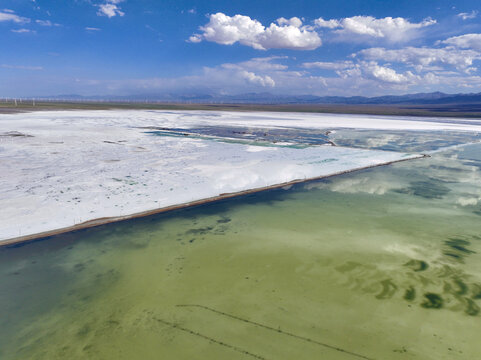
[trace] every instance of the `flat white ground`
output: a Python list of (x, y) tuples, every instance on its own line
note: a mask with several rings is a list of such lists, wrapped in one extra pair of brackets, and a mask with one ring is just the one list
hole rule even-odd
[(109, 111), (64, 111), (60, 112), (38, 112), (0, 116), (0, 241), (66, 227), (97, 218), (121, 216), (236, 192), (283, 183), (299, 179), (312, 178), (413, 157), (409, 154), (325, 146), (317, 146), (299, 149), (274, 146), (270, 147), (226, 143), (217, 141), (152, 135), (139, 127), (164, 127), (187, 128), (197, 126), (228, 126), (273, 127), (395, 129), (418, 130), (466, 130), (481, 131), (481, 123), (470, 120), (454, 122), (429, 119), (408, 120), (400, 118), (281, 113), (227, 112)]

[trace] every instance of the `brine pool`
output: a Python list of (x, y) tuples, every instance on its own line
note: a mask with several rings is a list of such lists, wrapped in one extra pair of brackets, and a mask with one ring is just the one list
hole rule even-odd
[(481, 348), (481, 144), (439, 151), (431, 157), (358, 172), (182, 210), (61, 235), (21, 245), (0, 248), (0, 359), (403, 359), (478, 359)]

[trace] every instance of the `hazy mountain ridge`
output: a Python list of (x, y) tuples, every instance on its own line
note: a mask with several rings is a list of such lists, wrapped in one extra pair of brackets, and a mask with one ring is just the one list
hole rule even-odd
[(188, 94), (165, 94), (159, 95), (153, 94), (149, 94), (125, 96), (85, 96), (74, 94), (43, 97), (37, 99), (65, 100), (82, 101), (94, 100), (145, 102), (164, 102), (207, 103), (235, 103), (244, 104), (248, 103), (261, 104), (338, 104), (361, 105), (382, 105), (437, 104), (462, 104), (481, 103), (481, 93), (453, 94), (448, 94), (440, 92), (434, 92), (432, 93), (418, 93), (402, 95), (390, 95), (374, 97), (352, 96), (353, 97), (331, 96), (299, 95), (297, 96), (281, 96), (269, 93), (250, 93), (235, 95), (216, 95), (200, 93)]

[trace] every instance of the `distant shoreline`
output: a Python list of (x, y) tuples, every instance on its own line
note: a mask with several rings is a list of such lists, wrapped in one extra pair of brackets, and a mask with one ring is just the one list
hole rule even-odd
[(11, 102), (0, 102), (0, 114), (7, 114), (27, 112), (42, 111), (88, 110), (185, 110), (226, 111), (254, 111), (277, 112), (320, 113), (345, 114), (402, 116), (460, 118), (481, 119), (481, 104), (447, 104), (435, 105), (431, 104), (399, 105), (366, 105), (332, 104), (239, 104), (197, 103), (193, 104), (183, 103), (156, 103), (126, 102), (83, 102), (67, 101), (63, 102), (35, 101), (35, 105), (30, 101), (23, 100), (22, 102), (18, 101), (16, 106)]

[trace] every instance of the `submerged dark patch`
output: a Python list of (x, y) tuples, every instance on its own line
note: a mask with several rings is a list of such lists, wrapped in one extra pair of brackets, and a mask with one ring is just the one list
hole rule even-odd
[(481, 284), (473, 284), (471, 288), (472, 290), (472, 298), (475, 299), (481, 299)]
[(444, 289), (445, 293), (450, 293), (456, 295), (463, 295), (467, 294), (469, 289), (467, 284), (465, 282), (458, 278), (454, 278), (451, 283), (446, 282), (444, 286)]
[(221, 217), (221, 219), (217, 220), (217, 223), (223, 224), (227, 223), (231, 221), (231, 219), (227, 217)]
[(445, 248), (443, 251), (443, 255), (444, 255), (461, 263), (463, 263), (465, 258), (470, 255), (476, 253), (468, 248), (471, 244), (471, 242), (465, 239), (459, 238), (448, 238), (448, 240), (444, 241)]
[(426, 293), (425, 295), (424, 293), (425, 301), (420, 305), (423, 307), (429, 309), (439, 309), (443, 307), (443, 301), (442, 297), (437, 294), (433, 293)]
[(207, 227), (192, 229), (189, 230), (184, 234), (189, 235), (203, 235), (209, 232), (215, 228), (212, 226), (207, 226)]
[(76, 265), (75, 263), (74, 269), (75, 271), (80, 272), (84, 270), (85, 268), (85, 264), (83, 263), (77, 263)]
[(450, 238), (443, 243), (448, 247), (443, 252), (443, 254), (451, 258), (455, 259), (459, 261), (463, 261), (465, 257), (471, 254), (474, 254), (475, 252), (467, 248), (471, 244), (468, 240), (457, 238)]
[(471, 244), (469, 241), (463, 239), (455, 238), (449, 238), (449, 240), (445, 241), (445, 245), (447, 245), (453, 249), (466, 254), (471, 254), (475, 253), (474, 251), (467, 249), (467, 246)]
[(427, 270), (426, 269), (430, 266), (426, 262), (422, 260), (417, 260), (413, 259), (408, 262), (404, 265), (416, 272)]
[(391, 279), (387, 279), (380, 282), (382, 288), (381, 292), (377, 295), (376, 296), (377, 299), (387, 299), (392, 298), (392, 296), (396, 293), (397, 289), (397, 285), (394, 284)]
[(408, 289), (407, 288), (403, 297), (405, 300), (409, 301), (413, 301), (415, 299), (416, 295), (416, 291), (414, 287), (412, 286), (411, 285)]
[(463, 260), (463, 256), (462, 256), (458, 254), (447, 251), (444, 251), (443, 254), (449, 257), (457, 260), (461, 260), (461, 261)]
[(468, 315), (473, 316), (475, 316), (479, 314), (480, 310), (479, 306), (472, 300), (468, 298), (466, 298), (467, 305), (465, 309), (465, 313)]

